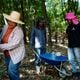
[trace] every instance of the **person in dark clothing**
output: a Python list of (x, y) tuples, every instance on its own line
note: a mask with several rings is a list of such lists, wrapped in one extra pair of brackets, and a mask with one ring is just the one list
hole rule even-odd
[[(75, 74), (78, 72), (80, 72), (80, 24), (78, 20), (77, 16), (74, 16), (76, 15), (72, 12), (70, 12), (66, 14), (66, 21), (68, 22), (68, 26), (66, 30), (66, 31), (68, 38), (68, 57), (70, 64), (71, 62), (72, 68), (72, 73)], [(77, 62), (79, 67), (78, 69), (77, 67)], [(76, 79), (75, 78), (75, 80), (76, 80)]]

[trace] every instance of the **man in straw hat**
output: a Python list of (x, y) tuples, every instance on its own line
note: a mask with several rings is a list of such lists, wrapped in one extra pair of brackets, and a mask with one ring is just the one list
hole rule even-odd
[(7, 68), (7, 70), (9, 77), (10, 80), (20, 80), (19, 73), (19, 67), (21, 63), (22, 59), (23, 60), (25, 53), (25, 49), (23, 37), (24, 37), (22, 29), (16, 24), (25, 24), (21, 21), (20, 20), (20, 13), (16, 11), (12, 11), (10, 15), (4, 14), (3, 15), (4, 17), (7, 21), (7, 23), (4, 27), (2, 31), (3, 33), (1, 39), (0, 50), (2, 50), (4, 52), (5, 60)]
[[(77, 17), (73, 12), (70, 12), (66, 14), (65, 19), (66, 19), (68, 23), (68, 28), (67, 26), (66, 32), (68, 36), (68, 58), (72, 66), (72, 70), (73, 76), (75, 76), (75, 79), (73, 80), (80, 80), (79, 76), (80, 78), (80, 25), (80, 24)], [(79, 68), (77, 70), (77, 63), (78, 63)], [(78, 72), (79, 75), (76, 75)], [(78, 79), (76, 79), (77, 77), (78, 76)], [(77, 61), (77, 62), (76, 62), (76, 61)]]

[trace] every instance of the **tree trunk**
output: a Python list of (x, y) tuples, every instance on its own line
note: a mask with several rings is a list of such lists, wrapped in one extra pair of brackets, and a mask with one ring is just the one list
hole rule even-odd
[(78, 8), (78, 0), (68, 0), (68, 11), (72, 11), (75, 12), (76, 15)]
[[(20, 0), (21, 7), (22, 19), (23, 23), (24, 21), (24, 11), (23, 4), (23, 0)], [(22, 27), (23, 28), (24, 38), (24, 42), (27, 43), (26, 38), (26, 29), (24, 24)]]
[(47, 13), (45, 4), (45, 0), (41, 0), (42, 2), (42, 6), (41, 6), (43, 14), (44, 17), (47, 25), (49, 34), (48, 38), (48, 42), (49, 46), (52, 46), (51, 35), (51, 31), (49, 21)]
[(55, 42), (57, 45), (58, 41), (58, 32), (56, 30), (55, 35)]

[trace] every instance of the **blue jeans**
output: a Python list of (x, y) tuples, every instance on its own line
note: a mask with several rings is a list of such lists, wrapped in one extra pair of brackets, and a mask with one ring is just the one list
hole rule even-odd
[(44, 48), (35, 48), (35, 53), (36, 51), (35, 58), (35, 64), (36, 66), (40, 66), (40, 60), (39, 56), (40, 54), (44, 54), (46, 51), (46, 49)]
[(12, 60), (11, 60), (10, 56), (6, 56), (8, 57), (5, 57), (5, 61), (7, 68), (7, 70), (10, 80), (20, 80), (19, 73), (19, 67), (21, 62), (17, 63), (18, 64), (13, 64)]
[(80, 48), (68, 48), (68, 58), (72, 66), (72, 71), (73, 73), (77, 72), (77, 71), (76, 67), (78, 62), (79, 67), (79, 72), (80, 70)]

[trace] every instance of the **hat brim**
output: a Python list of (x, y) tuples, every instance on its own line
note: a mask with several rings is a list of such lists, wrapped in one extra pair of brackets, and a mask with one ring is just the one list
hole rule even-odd
[(4, 13), (3, 14), (3, 15), (6, 19), (19, 24), (23, 24), (25, 23), (19, 20), (15, 20), (13, 19), (8, 15)]

